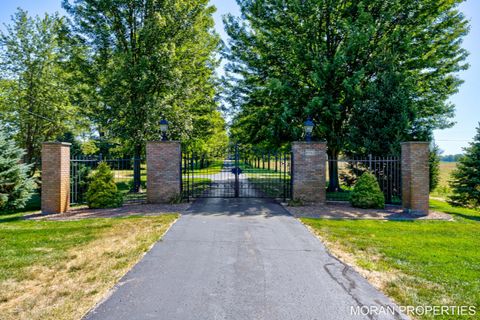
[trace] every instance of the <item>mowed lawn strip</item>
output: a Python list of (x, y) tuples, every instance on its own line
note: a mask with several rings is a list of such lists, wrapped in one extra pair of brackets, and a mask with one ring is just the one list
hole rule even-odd
[(178, 216), (174, 214), (152, 217), (139, 217), (104, 219), (88, 219), (77, 221), (30, 221), (20, 220), (21, 214), (0, 217), (0, 292), (0, 319), (79, 319), (102, 298), (127, 271), (132, 268), (152, 245), (161, 238)]
[[(375, 285), (399, 304), (406, 306), (437, 305), (476, 306), (477, 316), (466, 316), (461, 319), (480, 319), (480, 303), (480, 223), (476, 219), (480, 218), (480, 212), (466, 209), (454, 208), (445, 203), (433, 202), (438, 207), (457, 216), (455, 222), (441, 221), (417, 221), (411, 222), (362, 220), (364, 221), (340, 220), (302, 219), (326, 244), (332, 253), (355, 268)], [(452, 319), (452, 316), (436, 316), (435, 319)], [(429, 316), (417, 316), (421, 319), (429, 319)]]

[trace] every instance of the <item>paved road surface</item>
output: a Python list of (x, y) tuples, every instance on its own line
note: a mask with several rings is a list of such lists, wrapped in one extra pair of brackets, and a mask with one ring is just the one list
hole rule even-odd
[[(182, 216), (161, 241), (126, 275), (112, 292), (111, 296), (93, 310), (85, 319), (164, 319), (168, 320), (183, 319), (218, 319), (249, 320), (258, 319), (273, 320), (290, 319), (294, 320), (323, 319), (329, 320), (352, 319), (368, 319), (369, 317), (351, 315), (351, 306), (373, 306), (392, 305), (391, 301), (372, 287), (367, 281), (329, 255), (322, 244), (299, 222), (285, 212), (282, 207), (272, 201), (259, 199), (203, 199), (196, 202), (187, 214)], [(394, 317), (378, 316), (369, 319), (390, 319)]]

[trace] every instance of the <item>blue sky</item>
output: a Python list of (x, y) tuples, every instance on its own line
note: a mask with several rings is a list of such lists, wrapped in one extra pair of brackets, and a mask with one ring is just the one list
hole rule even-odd
[[(435, 132), (435, 136), (437, 143), (446, 154), (460, 153), (462, 148), (468, 145), (475, 134), (475, 128), (480, 121), (480, 0), (468, 0), (462, 4), (461, 9), (470, 21), (472, 30), (464, 42), (464, 46), (470, 53), (468, 60), (470, 67), (469, 71), (462, 72), (460, 76), (465, 82), (458, 93), (450, 99), (457, 107), (456, 118), (455, 116), (456, 125), (450, 129)], [(9, 0), (3, 1), (0, 5), (0, 21), (2, 24), (10, 22), (10, 17), (15, 11), (17, 7), (21, 7), (29, 12), (31, 15), (42, 14), (49, 12), (61, 11), (60, 0)], [(211, 0), (213, 4), (218, 8), (215, 17), (218, 32), (226, 39), (226, 35), (223, 29), (222, 19), (221, 16), (228, 13), (239, 14), (239, 10), (235, 0)]]

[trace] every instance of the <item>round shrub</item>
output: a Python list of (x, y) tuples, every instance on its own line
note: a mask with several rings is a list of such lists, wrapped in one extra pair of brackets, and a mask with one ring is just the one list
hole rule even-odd
[(115, 208), (123, 205), (123, 198), (122, 193), (118, 189), (114, 181), (112, 173), (109, 166), (105, 162), (101, 162), (96, 171), (92, 174), (86, 195), (86, 198), (89, 208)]
[(385, 199), (383, 194), (380, 188), (377, 180), (375, 176), (369, 172), (365, 172), (358, 180), (353, 189), (351, 195), (350, 201), (352, 206), (360, 208), (370, 208), (381, 209), (385, 207)]

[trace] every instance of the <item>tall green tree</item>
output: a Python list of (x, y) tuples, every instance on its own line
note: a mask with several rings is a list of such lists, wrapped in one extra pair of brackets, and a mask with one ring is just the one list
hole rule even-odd
[(27, 163), (38, 163), (42, 142), (52, 140), (75, 127), (78, 121), (76, 110), (70, 99), (70, 91), (71, 87), (68, 82), (70, 74), (67, 70), (66, 63), (69, 59), (69, 54), (66, 49), (67, 30), (64, 19), (57, 14), (33, 18), (29, 17), (26, 11), (19, 9), (12, 18), (12, 22), (0, 36), (0, 117), (14, 136), (20, 147), (26, 150), (25, 159)]
[(480, 207), (480, 122), (477, 128), (477, 133), (469, 147), (465, 149), (465, 154), (459, 161), (457, 167), (452, 174), (452, 179), (450, 185), (452, 189), (452, 194), (450, 197), (450, 204), (461, 206)]
[(33, 178), (29, 176), (30, 166), (21, 162), (24, 154), (24, 151), (16, 146), (14, 142), (10, 139), (2, 129), (0, 129), (0, 211), (15, 209), (20, 209), (24, 207), (31, 196), (36, 185), (36, 184)]
[(432, 147), (430, 151), (429, 158), (429, 189), (431, 193), (438, 185), (440, 181), (440, 160), (441, 154), (442, 152), (437, 144), (433, 143), (432, 142)]
[[(84, 61), (87, 77), (93, 93), (98, 95), (98, 103), (92, 105), (90, 115), (97, 124), (101, 134), (119, 140), (133, 152), (136, 158), (141, 157), (146, 140), (158, 139), (160, 135), (159, 124), (160, 119), (167, 119), (170, 123), (170, 138), (193, 139), (194, 129), (198, 122), (205, 122), (204, 115), (216, 116), (215, 87), (214, 71), (218, 62), (215, 55), (220, 43), (219, 37), (214, 31), (214, 22), (212, 16), (215, 9), (209, 5), (209, 0), (81, 0), (73, 1), (63, 0), (63, 6), (73, 19), (72, 23), (80, 41), (88, 46), (91, 51)], [(134, 183), (136, 190), (140, 187), (140, 165), (135, 166)], [(206, 135), (207, 131), (199, 134)]]
[[(280, 145), (302, 137), (302, 122), (310, 115), (316, 123), (315, 138), (327, 140), (329, 157), (335, 159), (341, 152), (361, 154), (393, 154), (399, 151), (398, 142), (402, 140), (429, 140), (433, 129), (450, 127), (454, 108), (447, 99), (457, 91), (461, 81), (456, 73), (467, 67), (463, 62), (468, 54), (461, 47), (461, 39), (468, 31), (468, 22), (457, 9), (462, 0), (356, 0), (346, 1), (324, 0), (309, 1), (297, 0), (237, 0), (242, 12), (242, 18), (226, 17), (226, 30), (231, 39), (226, 56), (231, 62), (229, 67), (231, 90), (229, 104), (238, 108), (231, 131), (239, 139), (247, 139), (257, 143)], [(337, 162), (330, 162), (329, 190), (339, 189)]]

